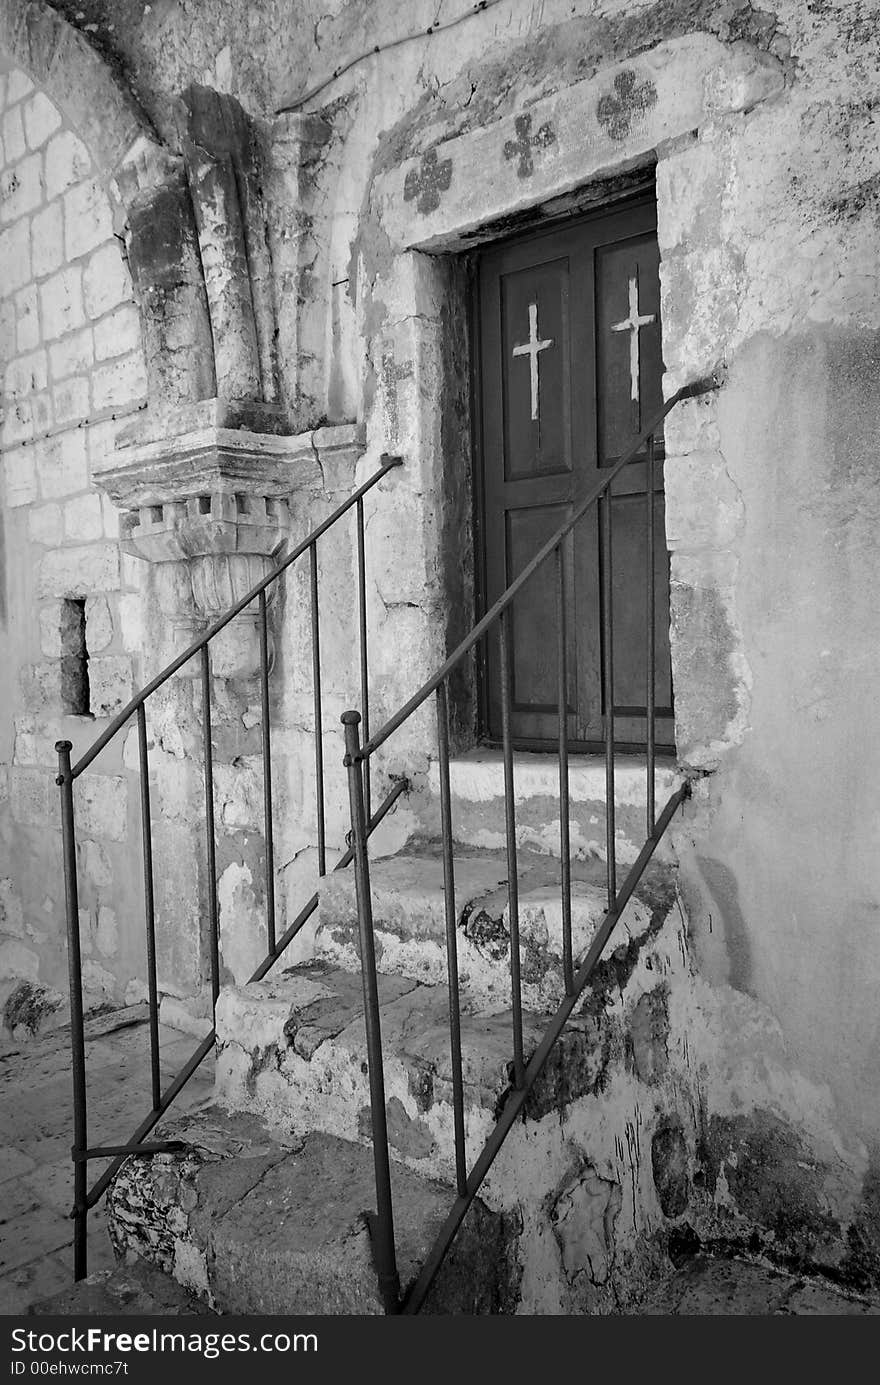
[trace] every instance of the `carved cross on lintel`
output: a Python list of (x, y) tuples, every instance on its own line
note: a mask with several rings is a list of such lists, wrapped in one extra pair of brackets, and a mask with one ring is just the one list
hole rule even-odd
[(534, 135), (531, 134), (532, 116), (530, 112), (516, 117), (514, 124), (517, 139), (505, 141), (503, 152), (505, 160), (510, 160), (519, 156), (517, 171), (518, 178), (530, 177), (534, 170), (533, 149), (547, 148), (557, 140), (552, 124), (546, 123), (541, 126)]
[(419, 169), (412, 168), (407, 172), (404, 183), (404, 201), (409, 202), (415, 199), (417, 210), (424, 215), (434, 211), (439, 207), (442, 193), (450, 188), (452, 175), (452, 160), (448, 159), (439, 160), (436, 148), (431, 148), (422, 157)]

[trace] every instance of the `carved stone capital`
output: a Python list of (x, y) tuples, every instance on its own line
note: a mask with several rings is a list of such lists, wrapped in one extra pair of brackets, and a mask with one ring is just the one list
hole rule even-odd
[[(297, 436), (283, 434), (284, 414), (278, 407), (213, 399), (152, 414), (120, 435), (115, 452), (94, 473), (95, 481), (121, 511), (120, 529), (122, 550), (155, 564), (182, 564), (187, 574), (186, 583), (163, 584), (168, 590), (188, 593), (186, 608), (170, 614), (183, 627), (213, 622), (273, 568), (290, 536), (290, 501), (298, 495), (350, 490), (363, 444), (362, 432), (354, 425), (327, 427)], [(214, 668), (220, 676), (246, 676), (257, 667), (256, 609), (237, 618), (218, 639)]]

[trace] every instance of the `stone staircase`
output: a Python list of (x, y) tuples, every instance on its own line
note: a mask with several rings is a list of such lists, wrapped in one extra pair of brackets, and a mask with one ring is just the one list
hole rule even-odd
[[(164, 1131), (181, 1141), (181, 1152), (128, 1161), (109, 1192), (111, 1232), (120, 1256), (138, 1255), (167, 1271), (220, 1312), (382, 1312), (370, 1255), (370, 1209), (374, 1206), (369, 1097), (354, 878), (350, 870), (329, 876), (322, 886), (313, 957), (252, 986), (223, 989), (218, 1006), (216, 1084), (212, 1107)], [(650, 864), (577, 1008), (481, 1188), (426, 1306), (432, 1312), (598, 1313), (615, 1311), (643, 1290), (663, 1262), (666, 1239), (688, 1206), (699, 1105), (688, 1046), (687, 998), (692, 978), (673, 862), (666, 856)], [(448, 1023), (442, 858), (436, 837), (437, 803), (433, 793), (423, 808), (420, 831), (398, 852), (371, 865), (389, 1135), (402, 1289), (413, 1279), (455, 1197), (452, 1086)], [(452, 777), (465, 1115), (468, 1168), (474, 1163), (510, 1094), (512, 1073), (507, 872), (500, 762), (488, 753), (454, 761)], [(557, 800), (544, 757), (524, 757), (517, 765), (518, 862), (525, 1054), (535, 1048), (563, 994)], [(572, 761), (572, 905), (575, 960), (585, 952), (605, 913), (603, 780), (593, 764)], [(618, 861), (634, 860), (644, 836), (644, 778), (619, 774)], [(674, 788), (672, 770), (658, 774), (658, 804)]]

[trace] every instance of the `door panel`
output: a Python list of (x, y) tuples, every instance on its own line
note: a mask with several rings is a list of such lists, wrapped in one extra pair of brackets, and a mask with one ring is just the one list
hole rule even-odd
[[(645, 423), (663, 407), (659, 320), (659, 255), (655, 233), (597, 246), (595, 261), (596, 291), (596, 361), (599, 458), (602, 466), (612, 466), (636, 438)], [(633, 317), (647, 320), (639, 326), (638, 334), (621, 326)], [(636, 373), (638, 399), (632, 399), (634, 369)]]
[[(547, 639), (547, 632), (555, 632), (557, 596), (554, 584), (539, 572), (524, 588), (513, 604), (511, 620), (512, 708), (515, 714), (526, 712), (557, 714), (557, 644), (554, 638)], [(527, 506), (509, 511), (507, 517), (508, 539), (507, 546), (508, 582), (512, 581), (567, 518), (571, 510), (571, 505)]]
[[(519, 481), (535, 476), (570, 472), (572, 466), (571, 443), (571, 367), (568, 313), (569, 295), (569, 268), (567, 260), (559, 260), (547, 265), (501, 277), (502, 348), (504, 401), (502, 416), (504, 429), (503, 465), (505, 481)], [(522, 328), (530, 322), (529, 307), (534, 303), (535, 309), (537, 391), (535, 397), (537, 418), (532, 418), (531, 359), (525, 352), (513, 354), (528, 345), (529, 333)]]
[[(635, 438), (646, 420), (662, 408), (659, 267), (653, 200), (644, 199), (543, 234), (488, 248), (480, 257), (478, 301), (478, 347), (481, 379), (478, 506), (486, 610)], [(646, 463), (642, 454), (616, 480), (612, 499), (615, 735), (621, 744), (645, 742), (646, 553)], [(598, 510), (592, 506), (565, 543), (564, 572), (567, 607), (568, 728), (573, 747), (593, 748), (604, 736), (601, 667), (601, 551)], [(514, 601), (511, 622), (511, 728), (517, 744), (537, 746), (557, 738), (557, 569), (550, 559)], [(654, 474), (657, 745), (672, 745), (671, 677), (668, 644), (668, 568), (663, 519), (662, 439), (657, 439)], [(501, 738), (500, 665), (496, 630), (485, 648), (484, 732), (491, 741)]]

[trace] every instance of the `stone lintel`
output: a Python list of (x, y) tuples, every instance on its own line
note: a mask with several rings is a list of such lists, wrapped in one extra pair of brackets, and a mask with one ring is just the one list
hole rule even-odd
[(726, 45), (710, 34), (695, 33), (658, 44), (654, 49), (622, 61), (486, 126), (443, 140), (443, 129), (433, 128), (433, 143), (420, 154), (376, 176), (373, 194), (384, 230), (396, 248), (441, 249), (471, 244), (513, 215), (569, 193), (593, 179), (650, 161), (660, 145), (697, 129), (710, 120), (750, 108), (782, 90), (785, 81), (780, 62), (748, 44)]

